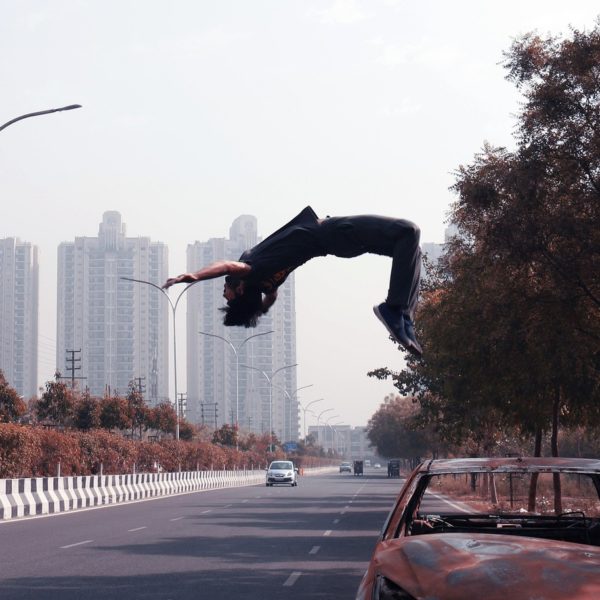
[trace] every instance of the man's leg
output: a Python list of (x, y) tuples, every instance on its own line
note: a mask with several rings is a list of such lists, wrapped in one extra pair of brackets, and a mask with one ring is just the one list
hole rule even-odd
[(392, 257), (393, 261), (390, 278), (390, 284), (386, 301), (373, 309), (375, 313), (395, 339), (408, 351), (418, 356), (422, 356), (422, 348), (416, 339), (414, 327), (414, 317), (418, 300), (421, 270), (420, 231), (415, 224), (405, 220), (397, 220), (392, 230), (394, 237)]
[(375, 313), (386, 327), (394, 339), (409, 351), (420, 356), (421, 349), (414, 335), (413, 320), (418, 298), (421, 266), (421, 255), (419, 246), (420, 230), (415, 224), (407, 220), (371, 215), (356, 215), (358, 216), (328, 218), (323, 221), (320, 228), (321, 242), (327, 253), (342, 257), (351, 257), (366, 253), (373, 253), (392, 257), (392, 266), (387, 300), (374, 308)]

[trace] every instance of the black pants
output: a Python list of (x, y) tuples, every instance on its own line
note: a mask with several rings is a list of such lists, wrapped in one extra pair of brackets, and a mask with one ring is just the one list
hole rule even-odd
[(371, 253), (393, 257), (388, 294), (386, 300), (389, 305), (400, 309), (413, 319), (418, 299), (421, 269), (420, 230), (417, 225), (407, 220), (371, 215), (360, 215), (343, 217), (329, 217), (323, 221), (320, 227), (320, 238), (328, 253), (340, 257), (352, 257), (367, 253)]

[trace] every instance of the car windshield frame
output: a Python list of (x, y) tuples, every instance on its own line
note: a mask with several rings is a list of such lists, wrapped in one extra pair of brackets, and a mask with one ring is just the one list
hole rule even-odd
[[(600, 545), (600, 473), (594, 469), (588, 470), (564, 466), (529, 466), (517, 469), (514, 464), (501, 467), (480, 465), (475, 468), (437, 469), (421, 472), (409, 483), (404, 491), (404, 501), (399, 521), (390, 517), (390, 521), (396, 521), (395, 527), (385, 535), (385, 539), (434, 533), (501, 533), (531, 537), (540, 537), (587, 544)], [(561, 490), (570, 494), (583, 480), (588, 504), (581, 504), (581, 510), (565, 492), (563, 497), (565, 509), (558, 513), (548, 504), (552, 499), (537, 493), (543, 501), (542, 506), (538, 503), (535, 510), (525, 510), (523, 504), (523, 487), (527, 487), (534, 476), (537, 486), (542, 479), (546, 490), (556, 475), (561, 479)], [(495, 487), (497, 506), (491, 506), (487, 498), (483, 501), (473, 495), (464, 503), (447, 493), (452, 487), (446, 484), (453, 478), (462, 480), (467, 488), (471, 486), (471, 478)], [(511, 495), (510, 505), (500, 499), (499, 492), (505, 494), (508, 489)], [(435, 510), (425, 508), (428, 502)], [(485, 494), (490, 494), (491, 488), (486, 488)], [(448, 506), (448, 510), (440, 510), (441, 506)], [(519, 504), (514, 500), (519, 493)]]

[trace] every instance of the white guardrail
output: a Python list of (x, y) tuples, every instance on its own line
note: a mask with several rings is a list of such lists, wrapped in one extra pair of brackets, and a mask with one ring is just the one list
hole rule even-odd
[[(231, 487), (240, 487), (265, 483), (265, 470), (223, 470), (221, 471), (192, 471), (168, 473), (143, 473), (116, 475), (102, 475), (5, 479), (0, 479), (0, 521), (22, 517), (53, 514), (91, 507), (143, 500), (149, 498)], [(329, 472), (333, 472), (334, 467), (320, 467), (302, 470), (305, 476)]]

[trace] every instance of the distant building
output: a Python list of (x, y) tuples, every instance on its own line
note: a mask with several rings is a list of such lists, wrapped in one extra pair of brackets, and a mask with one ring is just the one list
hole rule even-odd
[(152, 286), (122, 281), (121, 276), (148, 281), (160, 286), (166, 279), (168, 271), (168, 249), (163, 243), (150, 241), (148, 237), (128, 238), (119, 212), (109, 211), (104, 213), (97, 237), (76, 237), (75, 241), (60, 244), (58, 251), (57, 364), (63, 378), (77, 377), (80, 388), (88, 387), (93, 395), (103, 395), (107, 390), (125, 395), (132, 380), (142, 389), (144, 397), (149, 404), (153, 405), (168, 398), (168, 304), (162, 294)]
[(452, 224), (445, 229), (444, 238), (444, 243), (436, 243), (426, 242), (421, 244), (422, 254), (426, 256), (430, 263), (434, 265), (440, 260), (445, 250), (446, 244), (450, 239), (459, 234), (456, 225)]
[(333, 451), (350, 460), (358, 460), (371, 459), (375, 457), (375, 450), (369, 446), (370, 443), (367, 434), (367, 428), (363, 426), (352, 427), (348, 425), (335, 425), (331, 427), (327, 425), (321, 425), (317, 426), (309, 426), (308, 430), (308, 434), (313, 436), (317, 445), (321, 446), (326, 452)]
[[(224, 326), (219, 308), (224, 306), (222, 278), (207, 281), (190, 289), (187, 298), (187, 416), (190, 421), (219, 427), (225, 423), (238, 423), (243, 430), (259, 433), (268, 433), (271, 422), (273, 430), (282, 442), (298, 440), (299, 412), (295, 395), (297, 375), (294, 366), (296, 362), (296, 332), (294, 278), (292, 273), (278, 291), (278, 300), (254, 329)], [(244, 214), (233, 221), (228, 238), (214, 238), (188, 245), (187, 254), (187, 271), (195, 271), (217, 260), (237, 260), (243, 251), (253, 246), (258, 242), (256, 217)], [(256, 335), (273, 330), (270, 334)]]
[(36, 246), (13, 238), (0, 239), (0, 367), (10, 385), (21, 395), (27, 399), (36, 395), (37, 391), (38, 363), (38, 339), (39, 279), (38, 250)]

